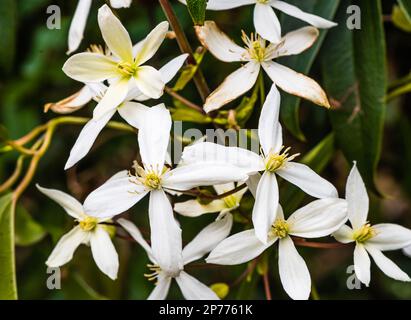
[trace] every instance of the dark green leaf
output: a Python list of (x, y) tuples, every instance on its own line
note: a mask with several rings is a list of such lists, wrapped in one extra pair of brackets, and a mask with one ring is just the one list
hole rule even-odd
[(16, 44), (17, 15), (16, 2), (15, 0), (3, 0), (0, 6), (0, 28), (1, 32), (0, 43), (0, 71), (10, 72), (13, 66)]
[(27, 246), (32, 245), (39, 241), (45, 236), (46, 232), (43, 227), (34, 220), (24, 207), (18, 205), (16, 212), (16, 220), (15, 225), (16, 223), (15, 234), (15, 244), (22, 246)]
[(195, 25), (203, 25), (205, 20), (205, 15), (207, 3), (207, 0), (187, 0), (187, 7), (190, 14)]
[(411, 0), (398, 0), (400, 7), (408, 20), (409, 21), (411, 21)]
[(409, 16), (403, 9), (401, 6), (396, 5), (393, 7), (392, 16), (392, 20), (394, 25), (398, 28), (406, 32), (411, 32), (411, 20)]

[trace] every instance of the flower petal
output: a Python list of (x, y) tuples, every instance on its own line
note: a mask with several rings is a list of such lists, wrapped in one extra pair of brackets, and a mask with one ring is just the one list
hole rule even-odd
[(285, 167), (277, 171), (276, 173), (283, 178), (301, 189), (306, 193), (316, 198), (338, 198), (338, 193), (335, 187), (329, 182), (320, 176), (310, 168), (306, 165), (294, 162), (288, 162)]
[(72, 149), (71, 149), (69, 158), (67, 161), (64, 169), (66, 170), (70, 168), (87, 155), (93, 145), (99, 134), (109, 121), (115, 113), (115, 109), (108, 112), (102, 117), (98, 119), (92, 119), (85, 125), (77, 139)]
[(261, 175), (260, 173), (256, 173), (258, 174), (250, 175), (248, 180), (246, 181), (248, 189), (249, 189), (255, 199), (256, 197), (258, 185), (260, 181), (261, 177)]
[(262, 176), (258, 185), (256, 194), (255, 203), (252, 214), (252, 218), (254, 229), (255, 227), (256, 236), (259, 240), (266, 244), (267, 242), (268, 233), (272, 225), (276, 218), (278, 206), (279, 206), (279, 193), (277, 180), (275, 174), (267, 172), (265, 172)]
[(129, 124), (135, 128), (139, 129), (144, 121), (146, 113), (146, 112), (150, 108), (142, 104), (134, 102), (125, 102), (117, 109), (122, 118)]
[(163, 186), (168, 189), (180, 191), (188, 190), (195, 187), (202, 186), (209, 186), (231, 182), (245, 182), (249, 176), (237, 167), (227, 164), (219, 162), (214, 163), (212, 162), (200, 162), (198, 163), (180, 166), (167, 173), (163, 178)]
[(170, 133), (172, 122), (170, 113), (166, 108), (164, 104), (161, 104), (148, 109), (144, 114), (144, 118), (139, 129), (138, 138), (141, 158), (146, 169), (151, 168), (156, 170), (160, 173), (163, 169), (170, 137)]
[[(235, 8), (242, 6), (256, 3), (256, 0), (209, 0), (207, 4), (207, 10), (225, 10)], [(184, 0), (179, 0), (179, 1), (184, 3), (186, 1)]]
[(147, 300), (165, 300), (168, 294), (171, 283), (172, 278), (163, 273), (159, 273), (161, 274), (158, 276), (156, 284), (154, 289), (151, 293)]
[(122, 60), (129, 63), (133, 62), (132, 49), (132, 43), (129, 35), (127, 31), (121, 23), (119, 19), (115, 16), (111, 10), (107, 5), (103, 5), (98, 11), (98, 23), (104, 40), (111, 52), (113, 53)]
[(80, 0), (77, 6), (70, 26), (68, 40), (68, 49), (67, 54), (71, 54), (73, 52), (77, 50), (83, 38), (84, 32), (89, 14), (91, 6), (92, 0)]
[(235, 43), (224, 33), (218, 28), (217, 24), (213, 21), (205, 21), (204, 26), (196, 26), (195, 28), (197, 36), (202, 44), (218, 59), (225, 62), (232, 62), (250, 60), (246, 58), (250, 56), (249, 55), (246, 49), (239, 46)]
[(220, 300), (214, 291), (199, 281), (195, 278), (191, 276), (184, 271), (183, 270), (177, 278), (176, 276), (176, 280), (185, 299), (188, 300)]
[(65, 264), (71, 260), (75, 251), (79, 245), (86, 242), (88, 238), (88, 233), (84, 232), (78, 225), (69, 232), (63, 236), (61, 238), (53, 250), (51, 254), (46, 262), (46, 265), (52, 268), (56, 268), (61, 266)]
[(145, 95), (153, 99), (158, 99), (163, 95), (164, 91), (165, 84), (163, 80), (162, 81), (162, 76), (160, 72), (154, 68), (150, 66), (142, 66), (137, 69), (137, 74), (134, 76), (134, 80), (139, 90)]
[(54, 112), (60, 114), (69, 114), (74, 112), (80, 109), (89, 102), (93, 99), (94, 95), (93, 91), (86, 85), (77, 92), (70, 96), (66, 98), (55, 103), (47, 103), (44, 107), (44, 112), (48, 112), (50, 109)]
[(44, 194), (57, 203), (72, 217), (76, 219), (80, 219), (82, 217), (84, 209), (82, 204), (73, 197), (61, 191), (53, 189), (44, 188), (37, 184), (36, 185), (37, 189)]
[(341, 199), (330, 198), (328, 199), (322, 199), (314, 201), (293, 213), (287, 220), (290, 226), (290, 234), (304, 238), (318, 238), (327, 236), (338, 230), (347, 220), (347, 205), (345, 200)]
[(248, 91), (253, 87), (256, 82), (259, 72), (260, 68), (260, 64), (256, 62), (252, 61), (246, 64), (228, 76), (224, 81), (206, 100), (204, 106), (204, 110), (208, 113), (212, 111), (216, 110), (229, 103)]
[(128, 171), (122, 171), (107, 181), (101, 186), (90, 194), (86, 199), (84, 203), (84, 209), (87, 215), (102, 218), (108, 218), (120, 214), (129, 209), (144, 197), (147, 193), (144, 186), (136, 184), (132, 180), (133, 178), (128, 175)]
[(151, 235), (151, 244), (153, 255), (161, 269), (170, 275), (177, 274), (183, 268), (182, 251), (182, 246), (181, 229), (174, 217), (172, 207), (170, 202), (163, 190), (158, 190), (150, 191), (149, 212)]
[(339, 242), (340, 242), (345, 244), (354, 242), (353, 236), (353, 232), (354, 232), (350, 227), (346, 225), (342, 225), (338, 230), (334, 232), (332, 236)]
[(265, 246), (255, 235), (255, 230), (251, 229), (235, 234), (224, 240), (214, 249), (207, 258), (205, 262), (210, 263), (224, 265), (235, 265), (247, 262), (257, 257), (277, 240), (276, 238), (271, 239)]
[(411, 246), (409, 246), (407, 247), (402, 250), (405, 255), (411, 258)]
[(310, 78), (289, 68), (272, 61), (267, 62), (263, 62), (262, 65), (264, 69), (275, 84), (283, 90), (291, 94), (308, 100), (320, 106), (331, 108), (326, 94), (317, 82)]
[(198, 234), (191, 242), (187, 244), (183, 250), (183, 260), (185, 265), (196, 260), (201, 259), (205, 255), (210, 252), (222, 241), (229, 235), (233, 224), (233, 219), (232, 215), (228, 214), (225, 217), (210, 224), (201, 231)]
[(257, 33), (267, 40), (272, 43), (276, 43), (280, 42), (281, 36), (281, 26), (278, 18), (274, 11), (269, 4), (263, 4), (257, 2), (254, 9), (254, 25)]
[(295, 300), (307, 300), (309, 297), (311, 289), (311, 280), (309, 271), (303, 258), (299, 254), (291, 238), (289, 236), (279, 240), (279, 269), (280, 279), (284, 289), (289, 296)]
[(367, 244), (372, 244), (376, 248), (381, 251), (390, 250), (395, 250), (402, 249), (410, 245), (411, 245), (411, 230), (396, 224), (390, 224), (386, 223), (384, 224), (378, 224), (373, 226), (374, 231), (377, 232), (375, 236), (367, 241)]
[(346, 187), (346, 199), (348, 203), (348, 216), (354, 230), (362, 227), (366, 223), (369, 209), (369, 199), (367, 193), (366, 187), (356, 166), (355, 161), (347, 180)]
[(180, 70), (187, 59), (188, 58), (188, 54), (183, 54), (171, 60), (158, 70), (161, 74), (161, 77), (164, 83), (169, 83), (177, 74), (179, 70)]
[(276, 0), (271, 2), (271, 5), (275, 8), (289, 15), (304, 21), (318, 28), (330, 28), (336, 26), (337, 24), (333, 22), (312, 14), (306, 13), (297, 7), (289, 4), (283, 1)]
[(165, 38), (169, 28), (169, 24), (167, 21), (163, 21), (155, 27), (143, 41), (139, 44), (137, 49), (134, 55), (135, 57), (135, 61), (137, 65), (141, 65), (153, 57), (155, 53), (156, 53), (163, 42)]
[(101, 82), (110, 78), (114, 78), (119, 76), (117, 69), (117, 64), (113, 60), (103, 54), (86, 52), (73, 55), (66, 61), (63, 67), (63, 70), (66, 75), (75, 80), (86, 83), (89, 82)]
[(397, 266), (393, 261), (388, 258), (379, 250), (373, 246), (371, 245), (366, 245), (366, 249), (370, 254), (377, 265), (381, 270), (384, 273), (389, 277), (393, 278), (393, 279), (406, 282), (410, 282), (411, 281), (410, 277)]
[(111, 7), (116, 8), (126, 8), (130, 7), (132, 0), (110, 0), (110, 3)]
[(371, 274), (370, 270), (371, 266), (371, 262), (368, 254), (363, 244), (356, 244), (354, 251), (354, 268), (356, 277), (363, 283), (368, 287), (370, 282)]
[(207, 213), (214, 213), (219, 212), (227, 208), (223, 200), (214, 200), (207, 204), (201, 204), (196, 200), (190, 200), (183, 202), (175, 203), (174, 207), (174, 211), (184, 216), (191, 217), (197, 217)]
[(109, 235), (107, 231), (101, 226), (97, 226), (90, 238), (90, 244), (93, 257), (97, 265), (101, 271), (113, 280), (117, 279), (117, 275), (119, 267), (119, 262), (118, 255)]
[(271, 152), (279, 152), (283, 145), (282, 129), (279, 120), (279, 114), (280, 110), (281, 98), (280, 94), (275, 85), (273, 84), (268, 95), (267, 96), (262, 109), (259, 120), (258, 133), (261, 145), (265, 155), (267, 155)]

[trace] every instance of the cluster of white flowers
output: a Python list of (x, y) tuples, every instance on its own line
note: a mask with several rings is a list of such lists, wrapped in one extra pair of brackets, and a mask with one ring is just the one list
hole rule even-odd
[[(257, 34), (249, 36), (242, 34), (246, 47), (238, 46), (219, 30), (214, 21), (206, 21), (204, 25), (196, 27), (197, 36), (204, 46), (220, 61), (245, 63), (225, 80), (206, 100), (204, 110), (208, 112), (218, 109), (253, 88), (261, 68), (272, 78), (273, 84), (261, 111), (258, 132), (261, 148), (260, 154), (236, 147), (229, 147), (207, 142), (198, 142), (185, 148), (181, 162), (173, 169), (167, 150), (172, 122), (170, 114), (164, 104), (148, 107), (142, 101), (161, 98), (165, 86), (176, 74), (188, 56), (182, 55), (174, 59), (159, 70), (145, 64), (155, 55), (170, 28), (167, 22), (162, 22), (144, 39), (133, 46), (129, 34), (106, 4), (98, 10), (98, 22), (108, 50), (95, 47), (89, 52), (77, 54), (69, 58), (63, 68), (65, 74), (86, 85), (71, 103), (72, 110), (76, 110), (92, 99), (98, 102), (91, 121), (85, 126), (71, 152), (65, 168), (71, 167), (87, 154), (99, 133), (117, 111), (127, 122), (138, 130), (138, 141), (141, 163), (135, 162), (130, 170), (120, 171), (88, 196), (83, 205), (70, 196), (60, 191), (38, 187), (40, 191), (61, 205), (78, 222), (75, 228), (61, 238), (47, 262), (50, 267), (62, 266), (72, 259), (74, 251), (81, 244), (90, 244), (93, 257), (99, 269), (111, 278), (116, 280), (119, 264), (118, 257), (110, 236), (114, 226), (122, 227), (143, 247), (152, 263), (148, 266), (152, 273), (148, 277), (157, 281), (149, 299), (165, 299), (174, 277), (185, 299), (219, 299), (212, 290), (184, 271), (184, 266), (209, 254), (206, 263), (229, 265), (241, 264), (256, 258), (278, 241), (278, 263), (281, 282), (287, 294), (294, 299), (308, 299), (311, 291), (311, 279), (307, 265), (296, 249), (293, 238), (318, 238), (332, 235), (338, 241), (344, 243), (355, 242), (354, 259), (356, 276), (368, 286), (370, 279), (370, 254), (377, 265), (385, 274), (397, 280), (410, 281), (409, 277), (381, 252), (411, 246), (411, 230), (392, 224), (371, 225), (367, 220), (368, 208), (368, 195), (355, 163), (348, 178), (345, 199), (340, 199), (334, 186), (305, 165), (293, 161), (297, 155), (290, 155), (289, 148), (284, 148), (282, 130), (279, 120), (281, 97), (278, 88), (326, 107), (330, 107), (326, 94), (315, 81), (273, 61), (280, 56), (300, 54), (316, 41), (319, 33), (316, 27), (327, 28), (336, 25), (279, 0), (210, 0), (207, 8), (211, 10), (222, 10), (255, 3), (254, 22)], [(278, 176), (298, 187), (309, 195), (317, 199), (285, 218), (279, 199)], [(217, 220), (205, 228), (183, 250), (180, 225), (174, 216), (174, 211), (185, 216), (196, 217), (206, 213), (219, 212)], [(150, 245), (144, 239), (138, 228), (128, 220), (113, 218), (132, 207), (147, 195), (149, 196)], [(233, 219), (231, 212), (239, 207), (242, 197), (249, 190), (255, 198), (252, 214), (253, 228), (230, 236)], [(193, 200), (172, 204), (168, 198), (200, 186), (213, 186), (220, 197), (206, 204)], [(312, 24), (281, 37), (281, 27), (273, 8)], [(79, 18), (77, 13), (70, 34), (70, 52), (77, 48), (80, 38), (73, 29), (83, 29), (85, 23), (74, 23)], [(80, 0), (81, 21), (87, 16), (91, 0)], [(131, 1), (112, 1), (112, 5), (128, 6)]]

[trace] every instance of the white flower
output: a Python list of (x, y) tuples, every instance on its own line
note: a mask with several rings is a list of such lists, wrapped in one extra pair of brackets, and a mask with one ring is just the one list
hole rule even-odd
[[(256, 235), (262, 242), (267, 243), (267, 234), (275, 217), (279, 201), (279, 193), (277, 181), (277, 175), (297, 186), (309, 195), (318, 198), (329, 198), (338, 197), (337, 191), (331, 183), (322, 178), (307, 166), (292, 161), (297, 155), (289, 155), (289, 148), (284, 149), (281, 125), (278, 120), (280, 104), (280, 95), (276, 87), (272, 86), (263, 107), (260, 118), (258, 131), (262, 150), (261, 156), (248, 150), (235, 147), (227, 147), (211, 143), (198, 143), (185, 148), (182, 156), (183, 162), (188, 164), (200, 161), (207, 162), (224, 161), (237, 166), (249, 174), (256, 189), (249, 184), (250, 190), (254, 193), (256, 198), (252, 216)], [(259, 176), (254, 175), (260, 171), (264, 171), (262, 177), (256, 182)]]
[[(71, 151), (65, 167), (66, 170), (71, 167), (87, 155), (98, 135), (114, 115), (117, 110), (122, 118), (135, 128), (139, 128), (140, 122), (143, 118), (144, 114), (148, 107), (140, 103), (133, 102), (133, 100), (140, 101), (144, 101), (148, 99), (138, 88), (129, 92), (122, 103), (115, 108), (109, 111), (102, 117), (92, 118), (84, 127)], [(103, 96), (108, 88), (103, 84), (87, 84), (81, 91), (82, 93), (73, 101), (68, 102), (70, 106), (77, 105), (81, 102), (85, 104), (93, 99), (99, 101), (101, 96)], [(184, 54), (175, 58), (162, 67), (159, 71), (161, 74), (162, 79), (165, 84), (172, 80), (185, 61), (188, 55)], [(83, 96), (88, 95), (88, 99)], [(61, 104), (58, 106), (61, 108)]]
[(356, 277), (363, 283), (368, 286), (370, 282), (370, 270), (371, 262), (369, 256), (370, 255), (381, 270), (388, 276), (394, 279), (402, 281), (411, 281), (408, 275), (404, 273), (401, 269), (383, 254), (382, 251), (398, 250), (411, 245), (411, 230), (395, 224), (383, 224), (371, 225), (367, 220), (369, 205), (369, 200), (365, 186), (355, 162), (347, 181), (346, 192), (346, 198), (348, 205), (348, 217), (351, 224), (352, 228), (346, 225), (333, 234), (337, 241), (344, 243), (356, 242), (354, 253), (354, 266)]
[[(69, 48), (67, 54), (70, 54), (78, 49), (83, 38), (85, 28), (89, 14), (92, 2), (92, 0), (79, 0), (77, 7), (70, 26), (68, 40), (68, 46)], [(132, 0), (111, 0), (110, 2), (112, 7), (115, 8), (129, 7)]]
[(212, 223), (205, 228), (182, 250), (181, 232), (163, 234), (174, 244), (168, 248), (160, 247), (159, 249), (154, 238), (151, 248), (144, 239), (136, 226), (127, 220), (119, 219), (118, 222), (146, 251), (152, 263), (148, 266), (153, 273), (146, 275), (150, 280), (156, 280), (156, 286), (150, 295), (148, 299), (153, 300), (162, 300), (166, 298), (173, 278), (175, 279), (185, 299), (190, 300), (219, 300), (217, 296), (212, 290), (184, 271), (184, 266), (196, 260), (200, 259), (209, 252), (221, 241), (229, 235), (232, 225), (232, 215), (227, 215), (222, 219)]
[(311, 289), (311, 278), (306, 263), (298, 253), (290, 236), (306, 238), (317, 238), (326, 236), (337, 230), (347, 220), (346, 211), (346, 201), (339, 199), (323, 199), (315, 201), (296, 211), (286, 220), (279, 205), (276, 218), (270, 221), (270, 229), (267, 233), (268, 240), (267, 244), (263, 244), (255, 235), (255, 230), (249, 230), (238, 233), (222, 241), (210, 254), (205, 262), (224, 265), (234, 265), (244, 263), (257, 257), (264, 251), (271, 246), (278, 240), (279, 246), (278, 259), (280, 279), (285, 291), (293, 299), (308, 299)]
[(411, 245), (403, 249), (403, 253), (407, 256), (411, 258)]
[[(216, 199), (206, 204), (202, 204), (197, 200), (189, 200), (184, 202), (176, 203), (174, 206), (174, 211), (184, 216), (191, 217), (197, 217), (204, 214), (209, 213), (214, 213), (219, 212), (218, 219), (224, 216), (239, 207), (243, 195), (247, 192), (248, 188), (244, 188), (239, 191), (221, 199)], [(219, 196), (220, 195), (235, 189), (235, 183), (228, 183), (226, 184), (213, 186)]]
[(283, 56), (299, 54), (312, 46), (318, 36), (318, 30), (313, 27), (305, 27), (289, 33), (278, 42), (272, 43), (267, 46), (265, 40), (258, 36), (249, 38), (243, 33), (243, 40), (246, 44), (246, 48), (241, 47), (236, 44), (221, 31), (220, 31), (214, 21), (206, 21), (203, 27), (196, 27), (198, 37), (204, 46), (208, 48), (213, 55), (218, 59), (225, 62), (247, 62), (241, 67), (226, 78), (224, 82), (207, 98), (204, 107), (205, 111), (208, 112), (218, 109), (250, 90), (256, 82), (259, 73), (262, 67), (277, 87), (289, 93), (309, 100), (321, 106), (330, 107), (328, 99), (325, 93), (318, 83), (312, 79), (302, 74), (296, 72), (271, 60)]
[[(242, 6), (255, 4), (254, 11), (254, 24), (256, 32), (266, 39), (273, 43), (276, 43), (280, 41), (282, 32), (280, 23), (273, 9), (274, 8), (296, 18), (304, 21), (318, 28), (330, 28), (336, 26), (337, 24), (333, 22), (312, 14), (306, 13), (297, 7), (289, 4), (283, 1), (275, 0), (209, 0), (207, 6), (207, 10), (225, 10), (235, 8)], [(186, 4), (186, 0), (178, 0), (183, 3)]]
[(142, 41), (133, 49), (130, 37), (126, 30), (118, 19), (112, 12), (108, 6), (104, 5), (99, 9), (98, 18), (99, 26), (106, 44), (113, 56), (107, 56), (102, 53), (92, 52), (88, 52), (77, 54), (69, 58), (63, 67), (63, 71), (70, 77), (78, 81), (85, 83), (98, 83), (107, 80), (110, 85), (104, 96), (94, 110), (94, 118), (97, 119), (103, 117), (109, 112), (116, 109), (125, 99), (130, 91), (137, 88), (145, 95), (151, 98), (157, 99), (162, 96), (165, 84), (159, 71), (150, 66), (142, 65), (153, 57), (162, 43), (166, 35), (169, 26), (168, 22), (162, 22)]
[(112, 217), (101, 219), (87, 215), (83, 205), (69, 195), (58, 190), (42, 188), (37, 184), (37, 188), (44, 194), (62, 206), (69, 215), (75, 219), (78, 225), (60, 239), (56, 246), (47, 260), (46, 265), (54, 268), (59, 267), (67, 263), (71, 260), (76, 249), (82, 244), (90, 245), (93, 257), (99, 269), (111, 279), (116, 280), (119, 266), (118, 256), (109, 234), (107, 230), (108, 226), (103, 224)]

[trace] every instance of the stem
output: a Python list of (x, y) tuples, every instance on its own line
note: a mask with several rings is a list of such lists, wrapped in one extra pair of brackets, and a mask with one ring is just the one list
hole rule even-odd
[(320, 300), (320, 297), (317, 289), (315, 285), (316, 284), (312, 284), (311, 292), (311, 296), (313, 300)]
[(293, 240), (295, 245), (305, 247), (315, 248), (326, 249), (332, 249), (345, 247), (348, 245), (346, 244), (341, 243), (337, 242), (331, 243), (326, 243), (314, 242), (306, 241), (305, 239), (301, 238), (292, 237), (292, 241)]
[(230, 287), (234, 287), (241, 283), (249, 274), (253, 272), (257, 265), (259, 258), (257, 258), (252, 261), (252, 262), (248, 267), (230, 286)]
[(165, 92), (188, 107), (199, 112), (203, 114), (205, 114), (203, 108), (192, 102), (184, 97), (180, 95), (169, 87), (165, 87)]
[(266, 300), (272, 300), (272, 296), (271, 293), (269, 280), (268, 276), (268, 272), (265, 272), (263, 276), (264, 288), (265, 290)]
[(2, 193), (8, 189), (13, 186), (13, 185), (17, 180), (21, 173), (24, 161), (25, 155), (21, 155), (18, 159), (16, 165), (16, 167), (12, 175), (1, 185), (0, 186), (0, 193)]
[[(197, 63), (193, 55), (193, 51), (183, 30), (175, 14), (173, 9), (168, 0), (158, 0), (176, 36), (176, 39), (182, 53), (186, 53), (190, 55), (189, 56), (188, 63), (194, 65), (198, 64)], [(195, 84), (203, 102), (205, 101), (210, 92), (208, 86), (202, 73), (199, 68), (193, 78)]]
[(265, 93), (265, 88), (263, 72), (261, 71), (260, 71), (258, 79), (259, 83), (260, 98), (261, 102), (260, 102), (262, 107), (263, 106), (265, 101), (266, 96)]
[(238, 192), (242, 190), (248, 186), (245, 184), (243, 184), (231, 190), (222, 194), (216, 195), (212, 195), (204, 194), (200, 191), (196, 190), (190, 190), (184, 191), (172, 190), (183, 194), (199, 197), (205, 199), (213, 200), (222, 199)]

